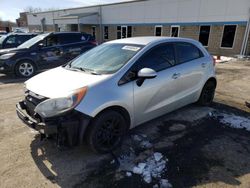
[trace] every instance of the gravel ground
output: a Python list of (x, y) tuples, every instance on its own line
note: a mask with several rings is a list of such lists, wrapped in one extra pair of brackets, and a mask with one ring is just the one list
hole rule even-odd
[[(244, 106), (245, 101), (250, 101), (250, 62), (235, 61), (217, 65), (218, 86), (214, 104), (210, 107), (202, 107), (195, 105), (191, 105), (144, 124), (131, 131), (120, 150), (108, 155), (95, 155), (85, 146), (78, 147), (64, 151), (59, 151), (52, 142), (47, 140), (41, 141), (38, 134), (27, 127), (17, 118), (15, 111), (15, 105), (23, 96), (23, 81), (0, 74), (0, 183), (1, 187), (102, 187), (162, 187), (166, 186), (183, 187), (250, 187), (250, 133), (243, 129), (235, 129), (221, 122), (222, 114), (233, 114), (242, 117), (249, 118), (250, 109)], [(140, 163), (149, 163), (151, 158), (156, 152), (161, 153), (166, 164), (163, 170), (149, 183), (144, 182), (144, 174), (135, 174), (131, 168)], [(167, 180), (171, 184), (166, 184)]]

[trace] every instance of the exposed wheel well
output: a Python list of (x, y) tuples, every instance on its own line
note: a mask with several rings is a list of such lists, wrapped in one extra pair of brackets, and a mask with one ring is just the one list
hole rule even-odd
[(104, 112), (105, 111), (109, 110), (113, 110), (119, 112), (125, 119), (126, 123), (128, 126), (127, 128), (129, 129), (131, 125), (131, 121), (130, 116), (127, 110), (124, 108), (120, 106), (113, 106), (106, 108), (102, 110), (102, 111), (97, 114), (98, 115)]
[(212, 82), (216, 85), (214, 86), (217, 86), (217, 80), (213, 77), (212, 77), (208, 79), (206, 83), (211, 81)]

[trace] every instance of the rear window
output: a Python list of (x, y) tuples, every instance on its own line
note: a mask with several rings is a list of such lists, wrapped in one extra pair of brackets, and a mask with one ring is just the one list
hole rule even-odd
[(178, 57), (178, 62), (179, 64), (194, 60), (200, 58), (204, 56), (200, 50), (198, 48), (192, 44), (188, 43), (176, 43), (176, 49)]

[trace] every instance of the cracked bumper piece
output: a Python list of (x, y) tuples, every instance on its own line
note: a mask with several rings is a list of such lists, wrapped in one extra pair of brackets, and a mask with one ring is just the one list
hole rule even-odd
[(63, 140), (67, 139), (67, 145), (73, 146), (74, 145), (82, 144), (83, 140), (84, 134), (91, 118), (90, 117), (79, 112), (73, 111), (67, 114), (65, 114), (61, 116), (45, 119), (43, 119), (39, 117), (32, 116), (28, 113), (29, 111), (25, 101), (20, 101), (20, 102), (16, 104), (16, 111), (19, 118), (27, 125), (31, 128), (34, 129), (44, 135), (57, 135), (57, 138), (61, 138)]

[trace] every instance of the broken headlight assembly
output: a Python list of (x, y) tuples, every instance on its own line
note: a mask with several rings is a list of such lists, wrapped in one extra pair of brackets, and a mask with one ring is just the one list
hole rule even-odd
[(86, 94), (87, 90), (87, 87), (83, 87), (73, 92), (73, 93), (66, 97), (50, 99), (44, 101), (37, 105), (35, 109), (35, 112), (39, 114), (41, 117), (46, 118), (57, 116), (69, 111), (79, 104)]

